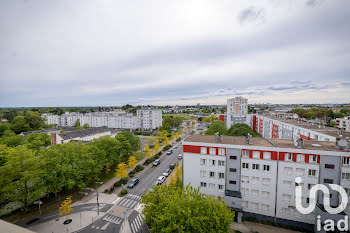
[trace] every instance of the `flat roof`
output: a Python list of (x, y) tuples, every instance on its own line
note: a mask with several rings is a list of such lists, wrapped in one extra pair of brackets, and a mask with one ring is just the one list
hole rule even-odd
[(302, 148), (294, 147), (294, 140), (282, 139), (267, 139), (262, 137), (258, 137), (252, 138), (252, 144), (247, 144), (245, 141), (245, 137), (241, 136), (221, 136), (221, 142), (215, 142), (215, 135), (190, 135), (184, 142), (197, 142), (208, 143), (219, 144), (242, 145), (262, 147), (281, 148), (299, 149), (314, 150), (335, 151), (349, 153), (349, 151), (347, 151), (335, 148), (335, 142), (317, 141), (308, 140), (304, 140), (304, 144)]
[[(336, 128), (329, 127), (321, 128), (323, 127), (322, 125), (320, 129), (318, 124), (313, 124), (306, 122), (288, 119), (283, 119), (269, 115), (259, 115), (261, 116), (286, 123), (289, 124), (302, 128), (313, 130), (313, 131), (327, 135), (335, 137), (337, 137), (339, 136)], [(345, 137), (350, 137), (350, 133), (348, 132), (344, 132), (343, 130), (342, 136)]]

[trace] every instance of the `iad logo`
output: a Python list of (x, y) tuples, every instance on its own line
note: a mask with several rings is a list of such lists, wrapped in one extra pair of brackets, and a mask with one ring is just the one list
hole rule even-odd
[[(317, 191), (321, 191), (324, 193), (323, 198), (323, 204), (326, 211), (330, 214), (337, 214), (343, 211), (347, 207), (348, 201), (348, 197), (346, 191), (341, 186), (334, 184), (329, 184), (330, 188), (336, 191), (340, 194), (341, 198), (341, 204), (337, 207), (330, 207), (330, 192), (326, 185), (321, 184), (317, 184), (312, 187), (310, 191), (309, 198), (310, 202), (308, 207), (304, 208), (302, 205), (302, 187), (299, 185), (295, 187), (295, 197), (296, 209), (302, 214), (309, 214), (315, 210), (317, 197)], [(334, 230), (334, 221), (330, 219), (324, 220), (324, 231)], [(348, 218), (349, 217), (345, 216), (345, 220), (339, 220), (337, 226), (339, 230), (345, 230), (344, 227), (348, 228)], [(317, 230), (320, 231), (321, 229), (321, 217), (317, 215)], [(302, 177), (297, 177), (294, 181), (298, 184), (302, 183)], [(344, 223), (345, 225), (343, 228), (340, 223)]]

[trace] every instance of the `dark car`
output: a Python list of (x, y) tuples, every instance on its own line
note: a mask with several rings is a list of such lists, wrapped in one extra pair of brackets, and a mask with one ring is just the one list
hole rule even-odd
[(127, 187), (130, 188), (132, 188), (138, 184), (139, 180), (138, 178), (134, 178), (128, 183)]
[(158, 166), (160, 164), (160, 160), (158, 159), (153, 162), (153, 166)]
[(168, 168), (169, 169), (167, 169), (163, 172), (163, 176), (168, 177), (172, 170)]
[(176, 164), (177, 163), (173, 163), (171, 164), (170, 164), (169, 168), (172, 169), (174, 169)]

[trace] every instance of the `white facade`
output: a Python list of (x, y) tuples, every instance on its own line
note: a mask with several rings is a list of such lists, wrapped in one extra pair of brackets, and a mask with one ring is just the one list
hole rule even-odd
[(137, 113), (138, 123), (140, 127), (141, 128), (145, 130), (153, 130), (162, 126), (162, 110), (154, 109), (140, 109), (142, 110), (137, 110)]
[(246, 119), (245, 119), (248, 113), (248, 99), (242, 98), (244, 97), (239, 96), (231, 99), (227, 99), (227, 116), (226, 121), (227, 128), (230, 128), (233, 124), (238, 123), (246, 123)]
[(336, 121), (337, 128), (340, 129), (344, 130), (346, 132), (350, 132), (350, 116), (348, 116), (344, 118), (337, 118)]

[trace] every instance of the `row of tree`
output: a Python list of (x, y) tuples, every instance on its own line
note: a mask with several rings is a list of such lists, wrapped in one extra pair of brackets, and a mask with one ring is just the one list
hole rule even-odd
[(21, 115), (15, 116), (11, 122), (9, 123), (4, 123), (0, 124), (0, 136), (1, 136), (7, 132), (8, 133), (13, 132), (17, 134), (28, 131), (41, 129), (46, 126), (44, 122), (44, 120), (41, 116), (39, 112), (33, 111), (26, 111), (25, 115)]
[(334, 112), (330, 109), (326, 108), (320, 108), (302, 109), (297, 108), (290, 111), (291, 113), (295, 113), (298, 114), (299, 117), (309, 119), (317, 119), (315, 118), (322, 119), (328, 119), (326, 118), (332, 119), (339, 118), (343, 118), (345, 115), (350, 114), (350, 109), (341, 109), (338, 113)]
[(243, 123), (239, 123), (235, 124), (228, 129), (227, 128), (225, 123), (221, 121), (217, 120), (213, 121), (208, 129), (205, 133), (207, 135), (216, 135), (214, 134), (218, 132), (222, 135), (233, 136), (247, 136), (248, 133), (252, 135), (254, 137), (260, 137), (260, 135), (253, 131), (248, 125)]
[(41, 139), (35, 138), (28, 143), (11, 148), (6, 145), (0, 145), (0, 208), (9, 203), (17, 203), (25, 209), (36, 200), (52, 193), (56, 194), (65, 189), (71, 189), (75, 187), (83, 189), (101, 176), (103, 170), (107, 170), (119, 163), (127, 161), (132, 154), (139, 150), (141, 146), (141, 142), (139, 138), (129, 132), (121, 132), (114, 138), (106, 136), (96, 139), (87, 145), (80, 143), (72, 142), (60, 145), (56, 145), (46, 148), (41, 148), (33, 149), (32, 144), (36, 145), (35, 141)]

